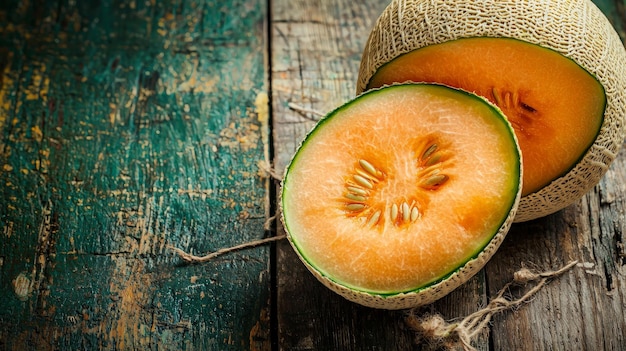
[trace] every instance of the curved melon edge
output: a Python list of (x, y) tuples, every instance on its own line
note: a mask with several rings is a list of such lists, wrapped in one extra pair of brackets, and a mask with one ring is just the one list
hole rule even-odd
[(326, 287), (348, 300), (372, 308), (394, 310), (414, 308), (435, 302), (448, 294), (466, 282), (482, 269), (495, 253), (505, 238), (514, 220), (521, 197), (521, 185), (512, 208), (505, 220), (497, 232), (479, 254), (474, 258), (470, 260), (442, 280), (414, 291), (392, 294), (376, 294), (363, 291), (355, 290), (338, 283), (329, 277), (321, 273), (306, 260), (302, 257), (295, 244), (287, 233), (288, 240), (308, 270)]
[[(535, 0), (523, 8), (525, 16), (515, 17), (513, 8), (519, 9), (521, 2), (511, 1), (489, 2), (489, 7), (482, 7), (478, 2), (459, 1), (446, 3), (436, 0), (412, 0), (394, 1), (381, 14), (368, 39), (361, 61), (357, 84), (357, 92), (363, 91), (378, 68), (400, 55), (428, 45), (469, 37), (503, 37), (521, 40), (553, 50), (572, 60), (596, 78), (604, 88), (606, 96), (606, 106), (602, 125), (595, 141), (568, 172), (540, 190), (522, 198), (515, 222), (522, 222), (542, 217), (556, 212), (576, 202), (599, 182), (619, 152), (626, 134), (626, 50), (619, 36), (602, 11), (589, 0), (556, 0), (548, 2)], [(481, 25), (473, 27), (463, 22), (462, 16), (458, 16), (453, 12), (464, 6), (481, 7), (475, 13), (483, 13)], [(436, 30), (436, 23), (444, 23), (450, 28), (465, 28), (456, 32), (452, 30)], [(563, 38), (578, 38), (569, 47)], [(420, 18), (411, 18), (406, 14), (418, 12)], [(547, 29), (553, 23), (562, 24), (558, 27)], [(425, 25), (420, 21), (426, 17), (430, 18)], [(402, 11), (398, 11), (399, 4), (403, 5)], [(547, 28), (538, 23), (548, 24)], [(502, 18), (502, 14), (512, 17)], [(405, 40), (412, 37), (417, 40)]]
[(497, 232), (488, 240), (483, 248), (464, 264), (440, 279), (423, 287), (418, 288), (412, 291), (396, 293), (374, 293), (355, 289), (344, 285), (332, 279), (315, 268), (303, 254), (289, 231), (284, 214), (283, 192), (285, 191), (284, 181), (292, 165), (297, 159), (297, 153), (285, 168), (284, 175), (281, 181), (279, 194), (280, 216), (288, 241), (300, 260), (319, 282), (331, 290), (350, 301), (360, 304), (367, 307), (391, 310), (405, 309), (417, 307), (431, 303), (445, 296), (466, 282), (482, 269), (495, 253), (505, 238), (516, 217), (521, 200), (523, 172), (521, 151), (513, 128), (505, 117), (503, 112), (486, 98), (464, 90), (435, 83), (406, 82), (369, 90), (361, 94), (352, 100), (338, 107), (323, 117), (305, 136), (295, 150), (299, 150), (318, 129), (322, 124), (344, 108), (355, 102), (361, 95), (374, 94), (378, 91), (394, 86), (415, 85), (428, 85), (444, 87), (464, 93), (488, 104), (502, 119), (515, 143), (518, 155), (517, 170), (518, 175), (516, 195), (511, 203), (507, 217), (503, 220)]

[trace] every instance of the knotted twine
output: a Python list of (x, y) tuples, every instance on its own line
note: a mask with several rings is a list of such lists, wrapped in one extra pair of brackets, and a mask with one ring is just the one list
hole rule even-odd
[[(417, 316), (415, 310), (411, 310), (405, 322), (417, 333), (417, 340), (423, 340), (436, 347), (442, 347), (449, 350), (461, 349), (465, 351), (477, 351), (470, 343), (489, 323), (493, 315), (505, 310), (512, 309), (527, 301), (545, 285), (549, 279), (557, 277), (566, 272), (576, 265), (579, 261), (572, 261), (560, 269), (538, 273), (524, 267), (514, 273), (513, 280), (505, 285), (489, 303), (486, 307), (475, 312), (464, 318), (459, 323), (450, 323), (444, 320), (440, 314), (427, 314), (423, 316)], [(219, 256), (224, 254), (281, 240), (287, 237), (284, 234), (249, 242), (226, 248), (201, 256), (197, 256), (172, 246), (168, 246), (188, 263), (198, 263), (207, 262)], [(526, 285), (532, 282), (538, 282), (523, 295), (517, 299), (509, 300), (504, 296), (512, 285)], [(271, 177), (277, 180), (282, 178), (268, 166), (263, 168)], [(271, 223), (277, 218), (272, 215), (265, 223), (264, 228), (269, 231)], [(308, 110), (304, 112), (313, 113), (317, 111)], [(293, 109), (297, 109), (297, 106), (289, 106)]]
[[(440, 314), (428, 314), (418, 317), (415, 309), (411, 310), (406, 320), (407, 325), (416, 332), (418, 341), (424, 341), (434, 347), (452, 350), (477, 351), (471, 343), (480, 332), (490, 323), (492, 316), (500, 312), (517, 307), (527, 301), (545, 285), (549, 279), (557, 277), (566, 272), (576, 265), (579, 261), (572, 261), (557, 271), (548, 271), (540, 273), (533, 272), (527, 268), (522, 268), (514, 273), (513, 281), (507, 283), (485, 307), (467, 316), (457, 323), (450, 323), (444, 320)], [(170, 247), (184, 260), (189, 263), (197, 263), (206, 262), (223, 254), (284, 239), (286, 235), (280, 235), (250, 242), (219, 250), (203, 256), (196, 256), (174, 247)], [(538, 282), (519, 298), (510, 300), (506, 298), (505, 294), (512, 285), (526, 285), (533, 282)]]
[[(444, 320), (440, 314), (427, 314), (423, 316), (417, 316), (415, 309), (411, 310), (406, 320), (407, 324), (416, 332), (418, 340), (427, 342), (432, 346), (449, 350), (476, 351), (471, 343), (475, 338), (489, 323), (493, 315), (506, 310), (512, 309), (527, 301), (536, 293), (552, 278), (558, 277), (576, 265), (579, 261), (572, 261), (560, 269), (541, 273), (537, 273), (526, 268), (522, 268), (514, 273), (513, 281), (506, 284), (488, 304), (487, 306), (467, 316), (457, 323), (450, 323)], [(506, 299), (505, 294), (512, 285), (527, 285), (536, 282), (524, 295), (516, 299)]]

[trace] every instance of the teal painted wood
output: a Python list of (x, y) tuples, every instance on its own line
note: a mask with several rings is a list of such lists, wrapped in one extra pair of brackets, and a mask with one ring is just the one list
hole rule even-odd
[(0, 10), (0, 349), (233, 349), (269, 349), (269, 248), (263, 247), (222, 257), (206, 265), (183, 265), (169, 245), (200, 253), (263, 237), (268, 208), (268, 179), (257, 167), (267, 156), (267, 112), (254, 104), (266, 102), (266, 45), (264, 27), (266, 4), (262, 1), (61, 1), (3, 1)]
[[(0, 3), (0, 349), (153, 349), (266, 350), (270, 348), (270, 288), (269, 251), (266, 246), (232, 254), (200, 266), (186, 266), (167, 247), (173, 245), (199, 253), (262, 237), (268, 210), (268, 180), (256, 167), (268, 154), (267, 112), (256, 109), (266, 97), (266, 5), (261, 0), (199, 1), (25, 1), (13, 0)], [(470, 314), (507, 281), (523, 259), (549, 267), (571, 257), (592, 261), (597, 255), (598, 264), (547, 288), (533, 303), (516, 312), (499, 316), (477, 345), (481, 349), (508, 349), (553, 341), (560, 346), (583, 335), (586, 345), (618, 346), (625, 321), (618, 318), (623, 304), (623, 237), (622, 154), (603, 182), (579, 204), (545, 219), (516, 227), (502, 250), (484, 272), (446, 298), (425, 308), (449, 318)], [(352, 96), (361, 49), (369, 26), (386, 2), (366, 3), (341, 0), (302, 2), (274, 0), (272, 95), (276, 121), (274, 139), (277, 167), (284, 165), (311, 121), (286, 108), (288, 101), (326, 111)], [(277, 308), (274, 346), (284, 349), (337, 349), (352, 350), (420, 349), (406, 325), (403, 312), (375, 311), (347, 302), (318, 284), (299, 263), (287, 243), (281, 242), (277, 251)], [(596, 0), (624, 38), (625, 19), (624, 0)], [(565, 293), (573, 296), (569, 303), (555, 304)], [(561, 324), (561, 312), (572, 320)], [(580, 307), (585, 319), (575, 318)]]

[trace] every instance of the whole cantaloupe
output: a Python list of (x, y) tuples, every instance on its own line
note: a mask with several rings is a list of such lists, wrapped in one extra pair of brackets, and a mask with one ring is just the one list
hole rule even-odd
[[(625, 134), (624, 120), (626, 116), (626, 51), (617, 33), (602, 12), (589, 0), (501, 0), (495, 1), (393, 0), (381, 15), (371, 33), (363, 54), (357, 85), (358, 93), (377, 86), (394, 83), (393, 74), (379, 74), (384, 69), (397, 72), (410, 69), (406, 63), (396, 64), (402, 56), (438, 45), (456, 42), (465, 43), (461, 39), (477, 38), (510, 39), (556, 53), (580, 67), (589, 90), (574, 94), (581, 89), (577, 78), (560, 85), (548, 84), (553, 81), (565, 81), (567, 77), (551, 69), (540, 70), (541, 63), (533, 65), (523, 55), (513, 56), (506, 69), (519, 70), (516, 75), (502, 71), (492, 70), (496, 86), (486, 89), (474, 87), (491, 68), (497, 68), (499, 61), (488, 59), (491, 53), (504, 54), (498, 51), (499, 42), (495, 42), (494, 49), (478, 51), (476, 58), (469, 66), (455, 67), (456, 61), (435, 51), (431, 56), (436, 61), (435, 72), (423, 79), (419, 74), (409, 80), (437, 82), (472, 91), (489, 99), (503, 109), (509, 118), (508, 110), (511, 105), (519, 107), (522, 116), (519, 125), (509, 117), (521, 142), (526, 177), (536, 174), (547, 179), (523, 195), (515, 221), (526, 221), (553, 213), (575, 202), (597, 184), (617, 155)], [(549, 156), (558, 161), (569, 159), (565, 165), (548, 175), (543, 175), (550, 165)], [(447, 70), (462, 71), (451, 81), (437, 79)], [(561, 146), (545, 147), (540, 142), (567, 139)], [(562, 124), (568, 118), (583, 126), (576, 130)], [(537, 105), (522, 103), (525, 94), (537, 101)], [(552, 123), (541, 120), (542, 116), (558, 114)], [(522, 144), (526, 138), (528, 146), (537, 145), (531, 154)], [(572, 107), (583, 112), (578, 114), (558, 111), (571, 111)], [(594, 88), (592, 80), (597, 80), (599, 88)], [(557, 108), (557, 102), (569, 108)], [(475, 67), (479, 73), (471, 75)]]

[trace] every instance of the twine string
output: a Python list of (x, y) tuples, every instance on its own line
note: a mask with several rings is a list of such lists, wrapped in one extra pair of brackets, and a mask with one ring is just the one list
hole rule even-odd
[(287, 235), (279, 235), (257, 240), (248, 242), (230, 247), (217, 250), (217, 251), (209, 253), (203, 256), (197, 256), (186, 252), (176, 247), (170, 246), (168, 247), (178, 254), (180, 258), (189, 263), (200, 263), (207, 262), (215, 258), (224, 254), (244, 249), (250, 248), (284, 239)]
[[(461, 349), (465, 351), (475, 351), (472, 342), (476, 337), (490, 322), (493, 315), (503, 311), (515, 308), (526, 302), (540, 290), (541, 290), (550, 279), (560, 276), (576, 265), (579, 261), (572, 261), (558, 270), (536, 273), (526, 268), (521, 269), (514, 273), (513, 281), (507, 283), (485, 307), (467, 316), (457, 323), (450, 323), (444, 320), (440, 314), (429, 314), (419, 317), (413, 309), (407, 318), (407, 325), (417, 332), (418, 338), (430, 344), (450, 350)], [(504, 296), (512, 285), (525, 285), (536, 282), (529, 290), (517, 299), (508, 299)]]

